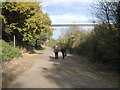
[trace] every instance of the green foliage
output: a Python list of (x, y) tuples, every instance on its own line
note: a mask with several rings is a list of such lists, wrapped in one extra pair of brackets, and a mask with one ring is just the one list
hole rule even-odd
[(50, 40), (45, 42), (45, 45), (49, 47), (54, 47), (57, 43), (58, 45), (58, 40), (54, 40), (52, 37)]
[(35, 51), (42, 52), (44, 51), (44, 49), (40, 50), (37, 50)]
[(108, 77), (104, 79), (107, 79), (105, 80), (111, 83), (115, 88), (120, 88), (119, 84), (120, 86), (120, 80), (117, 78), (112, 77)]
[[(85, 31), (82, 30), (73, 30), (73, 31), (71, 30), (72, 32), (66, 35), (63, 37), (58, 42), (59, 45), (60, 45), (60, 47), (63, 47), (66, 48), (70, 53), (76, 53), (76, 54), (79, 54), (80, 53), (80, 50), (79, 50), (80, 48), (78, 48), (82, 43), (85, 42), (85, 41), (87, 34)], [(71, 28), (70, 28), (71, 29)]]
[(63, 47), (65, 48), (71, 53), (87, 56), (91, 59), (90, 60), (96, 63), (107, 63), (116, 65), (116, 67), (117, 67), (119, 60), (120, 62), (118, 51), (119, 44), (118, 43), (118, 35), (117, 37), (118, 28), (117, 30), (114, 26), (113, 29), (108, 28), (108, 25), (106, 24), (101, 24), (96, 26), (95, 27), (91, 32), (79, 30), (71, 30), (72, 32), (68, 34), (67, 34), (63, 37), (62, 37), (58, 40), (56, 40), (56, 44), (60, 45), (59, 46), (59, 47)]
[(42, 33), (42, 36), (44, 32), (44, 34), (45, 40), (49, 39), (51, 37), (53, 29), (51, 28), (50, 27), (51, 21), (48, 16), (48, 15), (43, 13), (42, 10), (40, 3), (32, 2), (4, 2), (2, 6), (2, 10), (3, 26), (3, 39), (6, 41), (13, 41), (13, 35), (16, 35), (16, 38), (17, 42), (26, 42), (26, 44), (30, 44), (31, 46), (35, 46), (36, 44), (36, 40), (41, 40), (41, 42), (44, 41), (41, 36)]
[(21, 56), (21, 53), (19, 49), (15, 48), (14, 48), (10, 45), (4, 41), (2, 40), (0, 40), (0, 43), (2, 43), (2, 52), (0, 53), (2, 57), (2, 61), (12, 60), (13, 58)]

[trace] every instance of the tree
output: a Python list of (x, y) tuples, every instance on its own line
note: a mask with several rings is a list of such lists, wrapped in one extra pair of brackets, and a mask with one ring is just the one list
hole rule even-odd
[(4, 27), (2, 31), (3, 33), (3, 39), (6, 41), (13, 41), (13, 35), (16, 35), (17, 41), (19, 42), (23, 41), (21, 42), (26, 42), (27, 44), (31, 44), (27, 42), (35, 41), (36, 43), (36, 40), (40, 39), (41, 33), (46, 33), (47, 35), (47, 40), (52, 34), (52, 30), (54, 29), (50, 28), (51, 21), (48, 16), (48, 15), (43, 13), (41, 8), (40, 3), (32, 2), (5, 2), (4, 4), (3, 2), (2, 11), (2, 16), (4, 21), (3, 23), (3, 27)]
[[(119, 43), (120, 37), (120, 0), (116, 6), (117, 7), (116, 12), (117, 12), (116, 16), (117, 26), (116, 24), (117, 32), (117, 36), (118, 48), (117, 47), (118, 53), (118, 63), (120, 62), (120, 41)], [(118, 64), (118, 68), (119, 66), (120, 65)]]
[[(119, 21), (117, 20), (119, 11), (118, 9), (119, 3), (117, 2), (108, 2), (104, 0), (104, 2), (99, 2), (95, 5), (94, 9), (95, 7), (96, 13), (95, 11), (95, 16), (99, 19), (100, 23), (101, 21), (102, 23), (94, 27), (93, 33), (94, 31), (94, 36), (95, 44), (93, 44), (94, 48), (93, 46), (93, 52), (94, 54), (92, 55), (96, 56), (96, 61), (104, 63), (106, 63), (119, 62), (119, 58), (118, 49), (119, 46), (118, 41), (119, 36), (118, 33), (119, 32), (117, 26), (116, 28), (116, 23)], [(113, 23), (112, 25), (109, 23)]]
[(101, 23), (108, 25), (109, 28), (112, 29), (112, 27), (110, 23), (115, 23), (116, 21), (115, 15), (116, 13), (116, 8), (117, 2), (115, 2), (109, 1), (109, 2), (106, 0), (101, 0), (103, 1), (99, 1), (92, 6), (94, 9), (93, 14), (98, 18), (99, 22), (103, 22)]

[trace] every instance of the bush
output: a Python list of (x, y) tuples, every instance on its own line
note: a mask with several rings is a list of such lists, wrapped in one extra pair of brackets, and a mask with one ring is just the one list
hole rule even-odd
[(4, 41), (2, 40), (0, 40), (0, 43), (2, 43), (2, 50), (1, 54), (2, 58), (2, 61), (6, 61), (14, 59), (13, 58), (21, 56), (21, 53), (19, 49), (15, 48), (14, 48), (10, 45)]

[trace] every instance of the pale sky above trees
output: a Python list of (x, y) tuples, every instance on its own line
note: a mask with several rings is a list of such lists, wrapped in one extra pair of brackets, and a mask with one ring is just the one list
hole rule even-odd
[[(49, 0), (51, 1), (47, 0), (43, 0), (42, 2), (43, 8), (43, 12), (48, 13), (49, 16), (52, 21), (52, 23), (92, 23), (93, 20), (96, 20), (96, 18), (92, 16), (91, 12), (91, 8), (90, 5), (91, 5), (93, 0), (88, 0), (90, 1), (86, 0)], [(60, 27), (54, 28), (57, 30), (54, 30), (53, 34), (53, 38), (59, 38), (60, 35), (61, 37), (61, 33), (63, 33), (66, 27), (60, 28), (62, 27)]]

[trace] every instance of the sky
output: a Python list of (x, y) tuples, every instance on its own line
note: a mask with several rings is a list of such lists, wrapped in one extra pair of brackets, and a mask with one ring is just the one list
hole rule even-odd
[[(94, 18), (91, 12), (92, 9), (90, 5), (92, 5), (93, 1), (94, 0), (43, 0), (42, 3), (43, 7), (42, 5), (43, 11), (44, 13), (48, 13), (49, 16), (52, 21), (52, 23), (92, 23), (93, 20), (96, 20), (95, 16)], [(70, 28), (68, 27), (52, 27), (55, 29), (53, 33), (53, 36), (51, 36), (55, 39), (59, 38), (65, 31), (66, 28)], [(92, 27), (81, 27), (81, 28), (85, 29), (89, 29)]]

